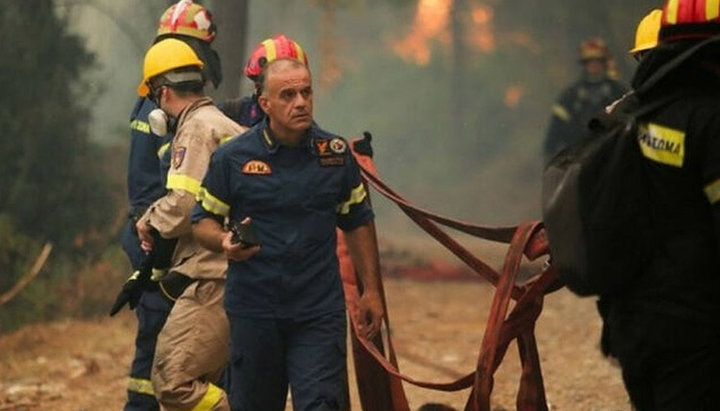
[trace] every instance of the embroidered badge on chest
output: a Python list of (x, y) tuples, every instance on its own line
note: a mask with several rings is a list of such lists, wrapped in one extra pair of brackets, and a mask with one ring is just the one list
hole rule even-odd
[(316, 151), (319, 156), (327, 156), (332, 154), (332, 153), (329, 149), (329, 141), (327, 140), (317, 140), (316, 139), (315, 144)]
[(185, 147), (179, 146), (181, 147), (175, 147), (173, 148), (172, 157), (172, 164), (173, 168), (177, 169), (178, 168), (182, 165), (186, 152), (186, 147)]
[(242, 170), (243, 174), (256, 175), (268, 175), (272, 173), (272, 169), (271, 169), (270, 165), (263, 161), (257, 160), (251, 160), (243, 165)]
[(331, 139), (329, 143), (330, 150), (335, 154), (344, 154), (347, 150), (347, 144), (343, 139), (339, 138), (335, 138)]

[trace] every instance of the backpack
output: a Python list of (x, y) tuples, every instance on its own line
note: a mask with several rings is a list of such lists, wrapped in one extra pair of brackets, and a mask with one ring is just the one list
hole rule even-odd
[(569, 289), (579, 295), (604, 295), (618, 293), (638, 275), (648, 258), (648, 252), (645, 248), (652, 230), (647, 211), (650, 204), (647, 190), (648, 184), (644, 161), (637, 141), (638, 131), (637, 119), (674, 100), (674, 95), (642, 106), (633, 93), (625, 96), (612, 113), (599, 113), (590, 121), (588, 133), (581, 141), (555, 155), (544, 169), (542, 187), (543, 219), (547, 230), (552, 264)]
[(581, 296), (595, 295), (608, 296), (620, 294), (639, 278), (651, 255), (650, 246), (654, 230), (648, 211), (651, 206), (648, 188), (647, 164), (638, 145), (638, 119), (682, 97), (682, 93), (675, 93), (644, 103), (636, 96), (646, 96), (658, 82), (705, 46), (720, 43), (720, 34), (693, 45), (662, 66), (633, 93), (627, 94), (611, 113), (600, 112), (591, 120), (586, 135), (579, 142), (555, 155), (544, 169), (542, 181), (542, 210), (548, 238), (552, 265), (570, 290)]

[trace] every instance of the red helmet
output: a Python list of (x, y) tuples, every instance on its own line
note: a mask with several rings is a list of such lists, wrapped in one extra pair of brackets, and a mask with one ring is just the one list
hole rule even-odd
[(663, 9), (663, 13), (661, 23), (661, 29), (658, 38), (660, 42), (670, 42), (686, 40), (696, 40), (714, 36), (720, 33), (720, 2), (713, 0), (668, 0)]
[(580, 44), (579, 51), (579, 56), (581, 61), (589, 60), (594, 59), (600, 59), (605, 60), (609, 59), (610, 55), (609, 51), (604, 40), (600, 38), (590, 38), (585, 40)]
[(192, 0), (181, 0), (171, 6), (164, 12), (159, 21), (157, 36), (170, 34), (185, 35), (210, 43), (214, 40), (216, 32), (216, 28), (209, 11), (202, 6), (194, 3)]
[(255, 81), (261, 73), (264, 66), (268, 63), (277, 59), (286, 58), (298, 60), (306, 66), (309, 66), (307, 55), (298, 43), (284, 35), (280, 34), (272, 37), (261, 42), (252, 52), (244, 70), (244, 75)]

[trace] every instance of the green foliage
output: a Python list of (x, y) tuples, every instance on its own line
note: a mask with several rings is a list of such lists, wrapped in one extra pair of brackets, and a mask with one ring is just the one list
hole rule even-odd
[(6, 291), (24, 273), (44, 242), (51, 241), (56, 246), (43, 274), (3, 309), (0, 322), (6, 327), (28, 320), (63, 314), (68, 312), (57, 287), (67, 287), (75, 281), (79, 264), (87, 261), (94, 251), (92, 241), (99, 242), (107, 224), (116, 213), (110, 193), (113, 181), (104, 168), (107, 151), (88, 140), (89, 103), (92, 88), (83, 75), (93, 66), (94, 56), (88, 52), (82, 39), (69, 33), (66, 22), (56, 16), (52, 0), (5, 1), (0, 11), (0, 36), (3, 40), (3, 52), (0, 58), (0, 128), (5, 134), (0, 141), (0, 216), (0, 292)]
[(3, 53), (0, 57), (0, 105), (5, 108), (0, 115), (0, 128), (7, 133), (0, 143), (0, 189), (4, 194), (0, 199), (0, 210), (13, 216), (18, 226), (24, 233), (56, 242), (60, 249), (67, 249), (76, 236), (108, 220), (113, 210), (109, 207), (102, 206), (107, 199), (103, 175), (99, 171), (101, 150), (89, 143), (86, 127), (89, 115), (85, 98), (90, 86), (83, 81), (83, 74), (92, 64), (94, 58), (86, 49), (81, 39), (68, 33), (65, 23), (55, 16), (52, 2), (48, 0), (35, 0), (22, 2), (9, 2), (0, 9), (0, 35), (3, 39)]

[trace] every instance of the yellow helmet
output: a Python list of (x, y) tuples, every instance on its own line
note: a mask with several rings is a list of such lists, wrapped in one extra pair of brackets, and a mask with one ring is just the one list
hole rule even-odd
[(581, 62), (589, 60), (597, 59), (606, 60), (610, 58), (610, 53), (604, 40), (597, 37), (592, 37), (594, 38), (589, 38), (581, 42), (579, 50), (579, 56)]
[(630, 54), (634, 55), (641, 52), (655, 48), (658, 43), (658, 35), (661, 27), (662, 11), (661, 9), (654, 9), (641, 20), (637, 27), (634, 48), (629, 51)]
[[(169, 73), (165, 75), (171, 82), (196, 81), (202, 82), (202, 76), (201, 71), (203, 67), (203, 63), (198, 57), (191, 47), (184, 42), (173, 38), (169, 38), (160, 41), (152, 46), (147, 52), (144, 58), (143, 71), (143, 78), (137, 89), (137, 94), (141, 97), (146, 97), (150, 91), (149, 86), (149, 82), (152, 78), (164, 73)], [(198, 72), (178, 73), (176, 75), (170, 76), (172, 70), (184, 67), (191, 67), (194, 66), (198, 68)]]

